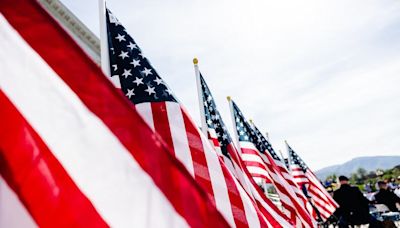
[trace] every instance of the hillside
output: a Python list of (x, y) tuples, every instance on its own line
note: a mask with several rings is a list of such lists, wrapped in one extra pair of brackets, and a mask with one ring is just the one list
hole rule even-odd
[(340, 175), (349, 175), (352, 173), (356, 172), (359, 167), (363, 168), (368, 171), (374, 171), (379, 168), (380, 169), (388, 169), (400, 164), (400, 156), (373, 156), (369, 157), (358, 157), (351, 160), (342, 164), (330, 166), (316, 171), (316, 175), (321, 179), (325, 179), (329, 175), (333, 174)]

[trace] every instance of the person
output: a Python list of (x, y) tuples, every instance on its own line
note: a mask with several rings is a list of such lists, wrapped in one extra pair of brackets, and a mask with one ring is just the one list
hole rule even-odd
[(397, 212), (398, 210), (396, 206), (396, 202), (400, 204), (400, 198), (389, 189), (387, 183), (383, 181), (379, 181), (378, 184), (379, 189), (378, 193), (375, 194), (375, 199), (377, 203), (386, 205), (389, 209), (390, 211)]
[(340, 176), (339, 179), (340, 184), (340, 188), (334, 192), (333, 199), (339, 204), (339, 208), (335, 212), (335, 216), (339, 218), (339, 227), (347, 227), (350, 225), (356, 225), (369, 224), (371, 221), (371, 217), (369, 213), (369, 200), (366, 199), (361, 192), (358, 187), (354, 187), (349, 185), (349, 179), (345, 176)]

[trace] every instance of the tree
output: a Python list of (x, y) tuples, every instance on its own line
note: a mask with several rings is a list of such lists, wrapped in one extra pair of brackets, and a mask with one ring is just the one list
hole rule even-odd
[(357, 169), (357, 174), (360, 179), (364, 180), (366, 176), (367, 172), (365, 169), (360, 167), (360, 168)]

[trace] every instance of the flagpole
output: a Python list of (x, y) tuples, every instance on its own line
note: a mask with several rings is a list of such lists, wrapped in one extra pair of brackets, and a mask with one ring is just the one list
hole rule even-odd
[(106, 4), (105, 0), (98, 0), (99, 8), (99, 16), (100, 34), (101, 64), (101, 68), (103, 72), (107, 77), (114, 85), (115, 87), (120, 88), (121, 88), (120, 82), (118, 76), (114, 76), (111, 74), (110, 65), (109, 54), (108, 37), (107, 32), (106, 11)]
[(288, 159), (288, 167), (289, 165), (288, 170), (291, 171), (291, 166), (290, 168), (291, 161), (291, 157), (289, 151), (289, 146), (286, 140), (283, 142), (285, 142), (287, 151)]
[(278, 150), (280, 154), (281, 158), (284, 163), (285, 159), (281, 150)]
[(201, 85), (200, 73), (198, 65), (198, 59), (194, 57), (193, 61), (195, 73), (197, 89), (198, 93), (199, 108), (201, 121), (201, 130), (206, 138), (208, 138), (208, 126), (206, 122), (205, 111), (203, 102), (203, 93)]
[(240, 157), (242, 154), (242, 152), (239, 141), (239, 137), (237, 133), (236, 127), (236, 123), (233, 109), (233, 104), (230, 96), (227, 96), (227, 98), (229, 105), (233, 127), (234, 137), (235, 135), (236, 149), (237, 147), (239, 154), (240, 152)]

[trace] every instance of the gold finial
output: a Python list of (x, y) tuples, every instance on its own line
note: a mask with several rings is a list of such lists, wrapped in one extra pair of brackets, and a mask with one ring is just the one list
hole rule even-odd
[(288, 144), (287, 141), (288, 140), (284, 140), (285, 143)]
[(229, 96), (227, 96), (227, 100), (230, 101), (231, 101), (231, 97)]
[(196, 66), (198, 63), (198, 59), (196, 58), (195, 59), (194, 57), (193, 62)]
[(252, 124), (254, 124), (252, 119), (249, 119), (249, 122)]

